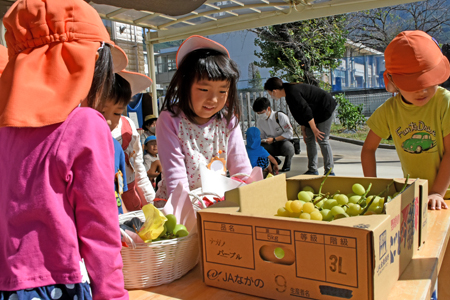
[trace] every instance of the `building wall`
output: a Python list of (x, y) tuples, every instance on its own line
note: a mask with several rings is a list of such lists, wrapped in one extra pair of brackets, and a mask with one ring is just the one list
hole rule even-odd
[(111, 37), (116, 44), (124, 50), (128, 57), (128, 63), (127, 70), (141, 73), (145, 75), (145, 57), (143, 45), (144, 40), (143, 37), (143, 28), (127, 24), (116, 22), (112, 22), (112, 28)]
[[(242, 31), (238, 31), (207, 36), (209, 38), (225, 46), (229, 52), (232, 59), (236, 62), (240, 69), (240, 82), (238, 88), (241, 89), (248, 87), (248, 80), (253, 78), (249, 69), (249, 65), (257, 61), (261, 60), (253, 54), (256, 51), (260, 51), (260, 49), (254, 42), (257, 36), (255, 33), (245, 30)], [(264, 83), (266, 78), (270, 78), (269, 69), (267, 68), (257, 68)]]

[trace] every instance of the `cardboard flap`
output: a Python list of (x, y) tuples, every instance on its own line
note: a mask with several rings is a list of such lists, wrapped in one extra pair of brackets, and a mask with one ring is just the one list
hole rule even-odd
[(256, 214), (264, 216), (273, 216), (279, 207), (283, 207), (287, 201), (286, 188), (286, 178), (285, 174), (282, 174), (260, 181), (226, 192), (225, 197), (226, 201), (238, 203), (240, 207), (240, 212)]

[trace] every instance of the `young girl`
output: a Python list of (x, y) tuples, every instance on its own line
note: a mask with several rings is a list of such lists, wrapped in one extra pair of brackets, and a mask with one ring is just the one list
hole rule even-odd
[(62, 1), (58, 0), (19, 0), (14, 3), (3, 19), (7, 31), (5, 36), (9, 53), (9, 61), (0, 79), (0, 139), (3, 145), (0, 157), (0, 167), (5, 173), (0, 178), (0, 299), (128, 299), (122, 272), (121, 246), (114, 189), (114, 150), (110, 131), (102, 115), (93, 109), (101, 107), (111, 88), (114, 69), (121, 70), (127, 65), (126, 56), (110, 40), (109, 35), (96, 11), (83, 0)]
[(190, 36), (179, 48), (177, 54), (177, 70), (169, 86), (161, 114), (158, 119), (156, 130), (160, 159), (163, 171), (157, 194), (158, 198), (167, 199), (181, 180), (185, 189), (192, 190), (201, 187), (200, 166), (209, 164), (215, 156), (226, 160), (226, 166), (232, 176), (237, 173), (251, 174), (251, 166), (247, 156), (239, 124), (239, 118), (240, 112), (236, 85), (239, 75), (237, 65), (230, 59), (227, 49), (218, 43), (200, 36)]

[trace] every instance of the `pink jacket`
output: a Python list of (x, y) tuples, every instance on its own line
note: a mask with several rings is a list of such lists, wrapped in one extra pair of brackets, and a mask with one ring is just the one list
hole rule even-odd
[(110, 131), (103, 117), (91, 108), (76, 108), (63, 123), (37, 128), (18, 128), (6, 127), (0, 128), (0, 169), (2, 173), (0, 179), (0, 290), (10, 291), (56, 284), (71, 284), (83, 282), (80, 270), (80, 260), (84, 259), (89, 274), (94, 299), (128, 299), (128, 294), (124, 287), (122, 270), (121, 247), (114, 188), (114, 150)]
[(227, 167), (231, 176), (238, 173), (251, 174), (252, 168), (245, 147), (240, 126), (234, 127), (237, 120), (234, 116), (228, 125), (224, 118), (218, 120), (215, 115), (206, 123), (202, 125), (197, 125), (190, 122), (181, 111), (176, 117), (167, 111), (162, 111), (157, 121), (156, 132), (159, 155), (162, 167), (162, 179), (159, 183), (159, 188), (156, 194), (157, 197), (167, 199), (175, 189), (180, 181), (186, 190), (192, 190), (201, 187), (200, 168), (201, 164), (207, 165), (211, 160), (213, 156), (219, 155), (218, 149), (225, 151), (222, 155), (226, 157)]

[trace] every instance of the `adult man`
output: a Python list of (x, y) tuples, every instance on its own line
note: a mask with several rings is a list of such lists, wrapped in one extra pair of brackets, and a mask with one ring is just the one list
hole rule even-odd
[(278, 160), (277, 156), (284, 156), (285, 158), (281, 172), (286, 172), (290, 171), (291, 161), (295, 151), (293, 144), (288, 140), (293, 138), (293, 130), (287, 115), (281, 112), (276, 112), (272, 111), (269, 100), (265, 97), (261, 97), (256, 99), (253, 105), (253, 109), (258, 119), (257, 120), (256, 126), (261, 132), (262, 146), (273, 156)]
[[(329, 170), (334, 168), (334, 164), (332, 150), (328, 140), (330, 133), (332, 121), (332, 116), (337, 104), (335, 100), (330, 94), (315, 86), (304, 84), (293, 84), (283, 83), (281, 79), (274, 77), (266, 81), (264, 88), (274, 100), (284, 97), (295, 120), (301, 125), (303, 138), (307, 146), (308, 166), (308, 171), (304, 174), (311, 174), (318, 175), (318, 158), (317, 153), (316, 140), (319, 144), (323, 156), (325, 175)], [(329, 175), (334, 175), (333, 171)]]

